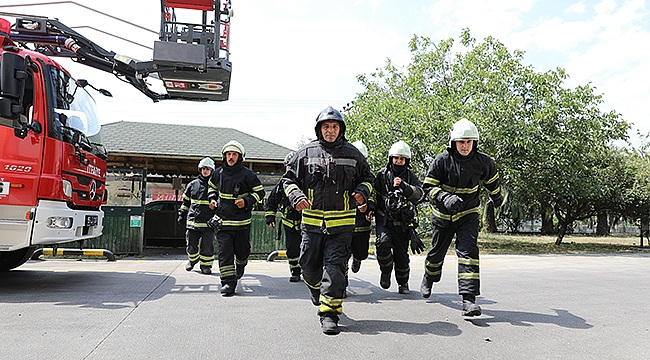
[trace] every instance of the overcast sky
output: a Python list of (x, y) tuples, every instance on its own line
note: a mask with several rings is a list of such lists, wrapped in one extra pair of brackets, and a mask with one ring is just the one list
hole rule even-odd
[[(615, 110), (645, 133), (650, 132), (650, 33), (649, 5), (643, 0), (618, 1), (502, 0), (412, 0), (400, 2), (380, 0), (334, 1), (328, 0), (232, 0), (234, 13), (231, 25), (231, 59), (233, 66), (230, 100), (226, 102), (201, 103), (171, 100), (154, 104), (142, 94), (103, 72), (75, 64), (64, 63), (76, 78), (85, 78), (97, 87), (106, 88), (114, 94), (112, 99), (90, 91), (99, 104), (101, 122), (136, 121), (231, 127), (293, 149), (301, 140), (314, 137), (314, 119), (328, 104), (340, 109), (362, 90), (355, 77), (360, 74), (367, 74), (384, 65), (389, 57), (397, 66), (409, 63), (408, 40), (415, 34), (428, 37), (435, 41), (458, 36), (465, 26), (478, 41), (490, 35), (504, 43), (510, 51), (517, 49), (525, 51), (524, 63), (533, 65), (538, 72), (563, 67), (570, 77), (566, 85), (572, 87), (590, 83), (604, 98), (603, 111)], [(55, 17), (69, 27), (88, 26), (152, 47), (160, 25), (160, 1), (154, 0), (75, 1), (97, 10), (153, 30), (156, 34), (130, 26), (71, 3), (51, 5), (13, 6), (46, 1), (4, 0), (0, 6), (0, 11)], [(150, 60), (154, 51), (81, 27), (79, 32), (106, 49), (141, 60)]]

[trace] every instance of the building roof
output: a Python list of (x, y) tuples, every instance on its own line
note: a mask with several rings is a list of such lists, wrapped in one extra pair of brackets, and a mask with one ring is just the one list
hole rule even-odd
[(200, 157), (209, 156), (220, 160), (222, 156), (221, 151), (224, 144), (232, 140), (236, 140), (244, 146), (246, 153), (246, 161), (282, 162), (287, 154), (293, 150), (231, 128), (169, 124), (121, 121), (102, 125), (102, 141), (109, 154), (138, 154), (156, 157)]

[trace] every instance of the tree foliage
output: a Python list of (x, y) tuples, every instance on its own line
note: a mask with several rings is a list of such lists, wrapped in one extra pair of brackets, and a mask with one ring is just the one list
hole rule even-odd
[(362, 139), (370, 148), (369, 162), (375, 170), (387, 163), (387, 151), (392, 143), (402, 139), (411, 145), (413, 154), (411, 162), (414, 171), (423, 179), (433, 157), (444, 150), (448, 142), (448, 131), (453, 123), (464, 117), (475, 123), (480, 131), (479, 150), (491, 155), (496, 162), (504, 185), (509, 191), (503, 215), (542, 213), (552, 208), (559, 221), (558, 245), (573, 222), (606, 211), (623, 212), (621, 199), (622, 191), (633, 183), (633, 177), (620, 178), (620, 174), (631, 174), (621, 154), (612, 147), (614, 141), (627, 139), (628, 124), (616, 111), (602, 112), (602, 98), (590, 84), (569, 88), (563, 85), (568, 76), (562, 68), (542, 73), (523, 63), (523, 51), (509, 51), (499, 40), (489, 37), (478, 43), (466, 29), (462, 32), (458, 44), (451, 38), (436, 43), (425, 37), (414, 36), (409, 43), (412, 56), (410, 63), (401, 69), (389, 59), (384, 67), (368, 75), (359, 75), (358, 80), (364, 88), (346, 112), (348, 138), (352, 140)]

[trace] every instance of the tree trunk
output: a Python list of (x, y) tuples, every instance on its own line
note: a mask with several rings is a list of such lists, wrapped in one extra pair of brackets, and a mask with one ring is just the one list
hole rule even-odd
[(607, 213), (602, 212), (597, 215), (597, 219), (596, 234), (601, 236), (605, 236), (610, 235), (610, 230), (608, 222), (608, 217)]
[(559, 245), (558, 246), (562, 244), (563, 237), (565, 236), (568, 224), (566, 223), (561, 222), (560, 221), (559, 226), (558, 236), (556, 240), (555, 245)]
[(544, 235), (549, 235), (554, 233), (553, 218), (553, 213), (550, 209), (546, 207), (542, 209), (541, 214), (542, 222), (540, 232)]
[(496, 233), (497, 231), (497, 227), (495, 217), (495, 210), (492, 201), (488, 202), (485, 208), (485, 217), (484, 215), (485, 223), (485, 228), (488, 233)]

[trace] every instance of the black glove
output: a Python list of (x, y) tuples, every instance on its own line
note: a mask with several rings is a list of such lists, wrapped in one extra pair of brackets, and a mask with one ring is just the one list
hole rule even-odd
[(495, 199), (491, 199), (493, 203), (493, 206), (496, 208), (501, 206), (503, 202), (503, 199), (501, 195), (500, 195)]
[(425, 247), (418, 234), (415, 229), (410, 228), (410, 246), (412, 253), (417, 254), (415, 253), (419, 254), (422, 253), (425, 249)]
[(216, 232), (222, 228), (222, 219), (216, 215), (215, 214), (212, 218), (207, 221), (207, 224), (209, 228)]
[(275, 222), (275, 216), (266, 216), (266, 224), (268, 225)]
[(442, 191), (440, 191), (436, 196), (437, 199), (448, 212), (455, 213), (461, 206), (463, 201), (458, 195), (452, 194)]

